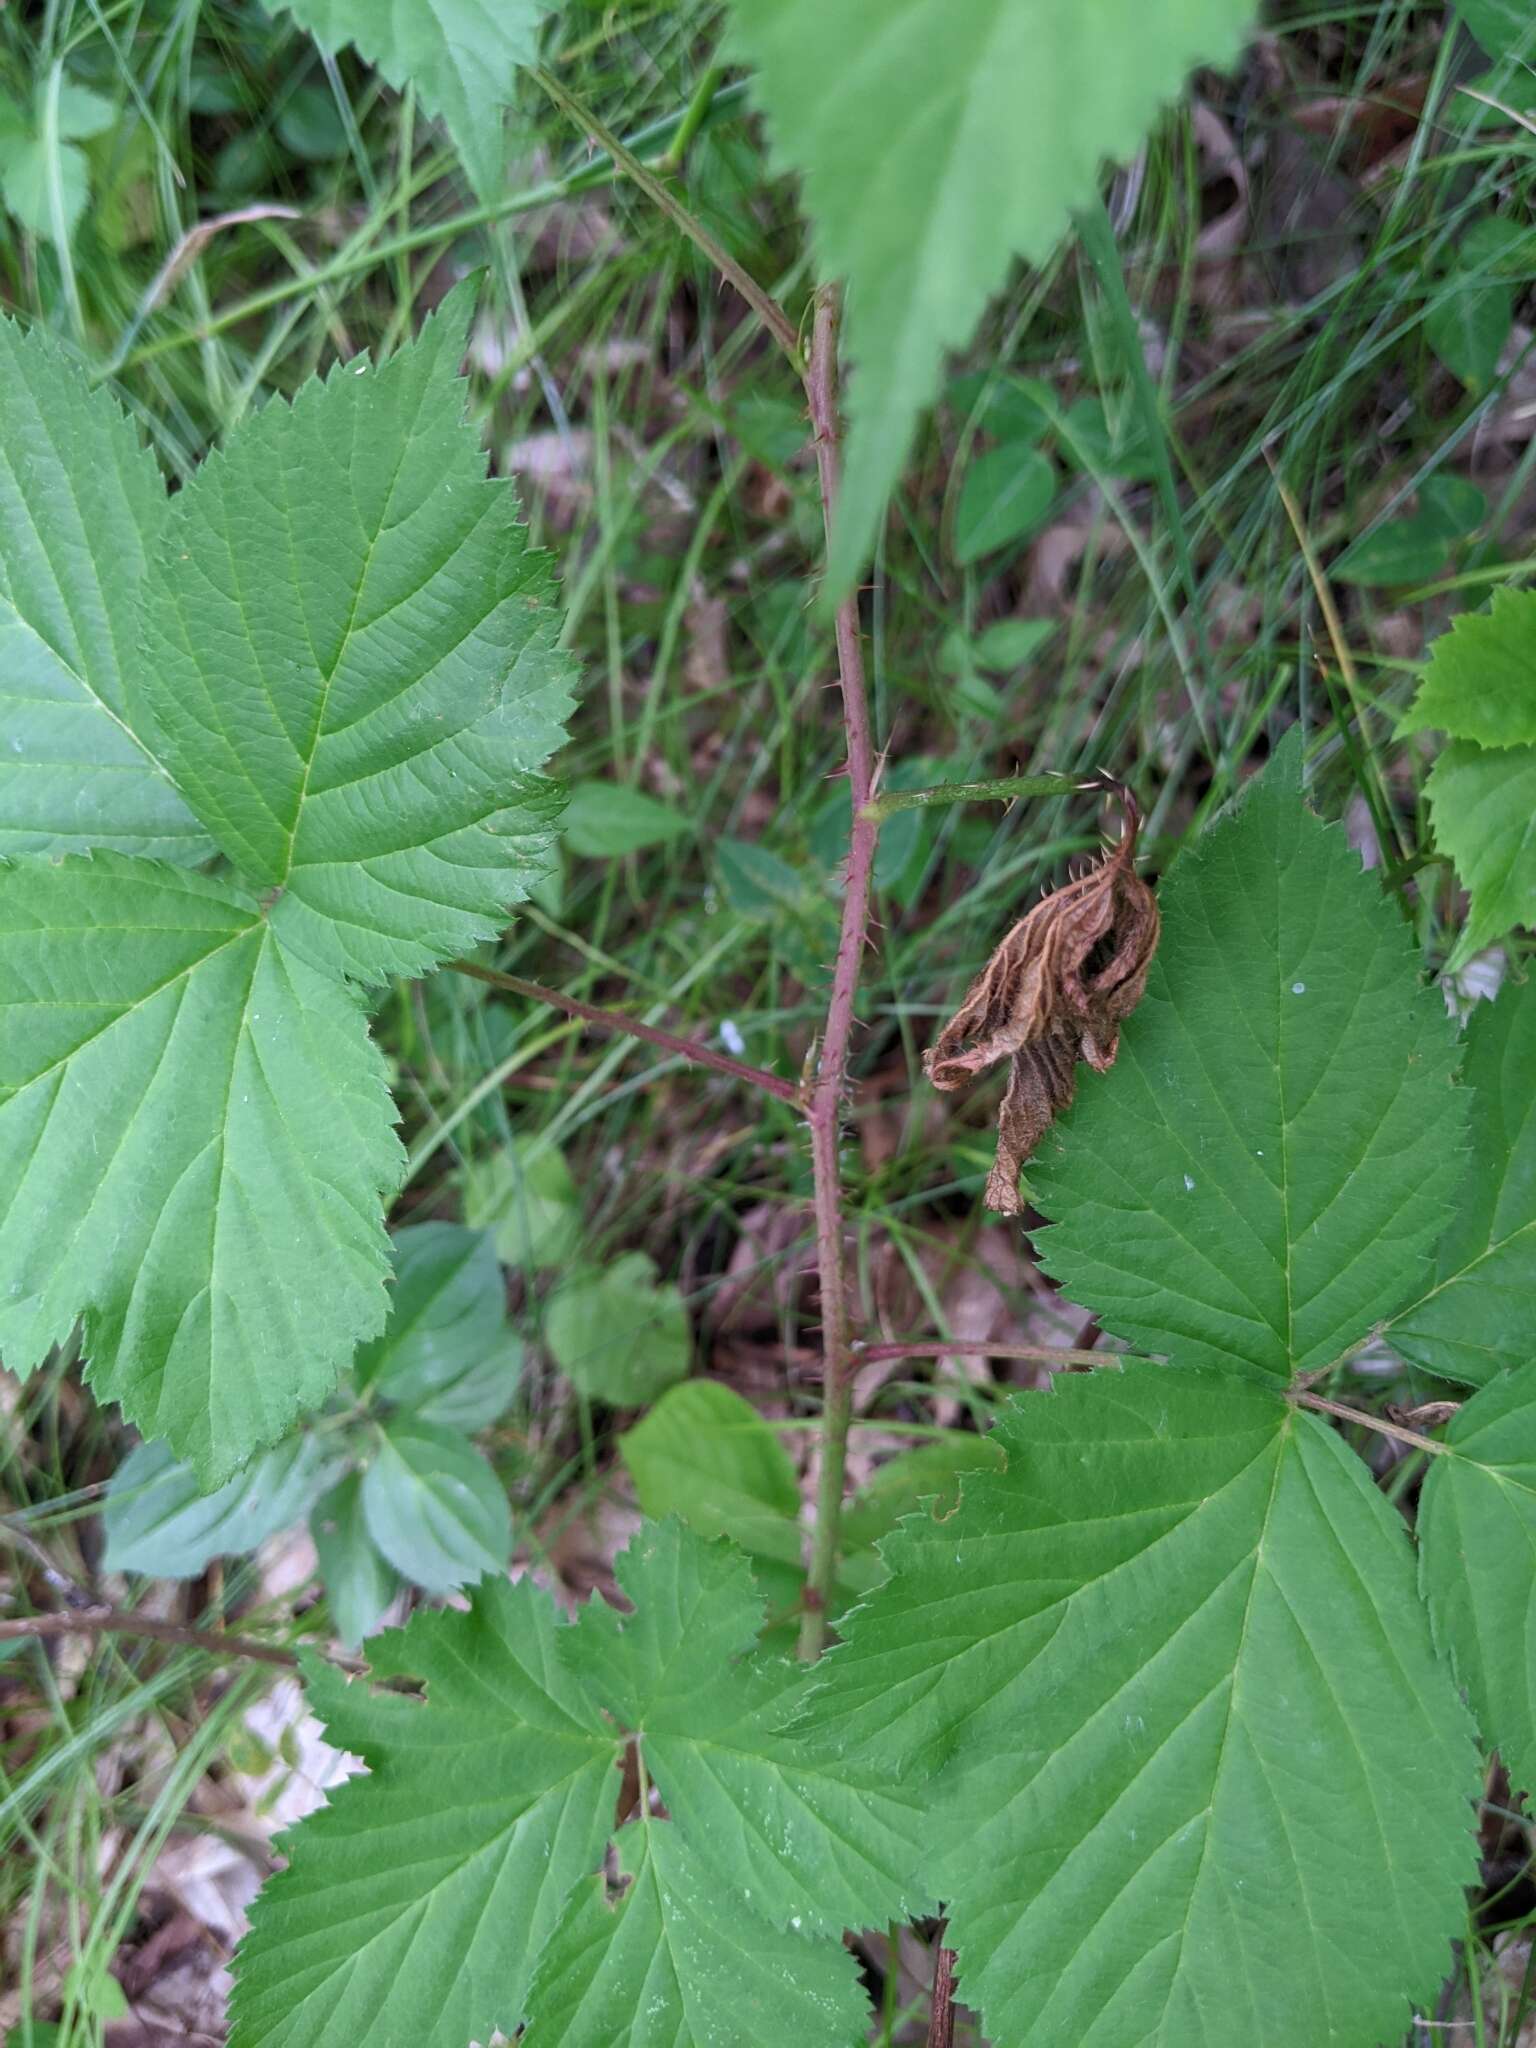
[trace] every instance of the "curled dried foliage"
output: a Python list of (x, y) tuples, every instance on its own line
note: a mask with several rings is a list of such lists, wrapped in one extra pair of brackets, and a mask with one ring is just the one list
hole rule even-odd
[(953, 1091), (1008, 1057), (1011, 1063), (1008, 1087), (1000, 1109), (998, 1153), (984, 1193), (987, 1206), (1006, 1215), (1020, 1212), (1019, 1172), (1055, 1116), (1072, 1102), (1079, 1058), (1101, 1072), (1115, 1062), (1120, 1026), (1141, 998), (1160, 930), (1156, 898), (1134, 867), (1141, 816), (1128, 790), (1113, 784), (1127, 817), (1124, 835), (1088, 872), (1040, 900), (1001, 942), (962, 1005), (924, 1056), (924, 1070), (937, 1089)]

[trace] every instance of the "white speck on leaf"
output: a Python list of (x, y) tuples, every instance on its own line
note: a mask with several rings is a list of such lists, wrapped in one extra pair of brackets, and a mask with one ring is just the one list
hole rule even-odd
[(1193, 1191), (1196, 1185), (1195, 1181), (1187, 1172), (1183, 1176), (1183, 1181), (1186, 1191)]
[(1292, 983), (1291, 992), (1295, 995), (1301, 995), (1306, 993), (1306, 983), (1299, 981)]

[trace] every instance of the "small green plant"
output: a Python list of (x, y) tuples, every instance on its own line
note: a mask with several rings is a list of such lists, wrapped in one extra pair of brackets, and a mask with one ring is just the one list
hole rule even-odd
[[(802, 380), (818, 479), (848, 774), (806, 814), (803, 866), (734, 836), (712, 849), (719, 892), (827, 1000), (800, 1082), (693, 1039), (465, 959), (549, 873), (561, 793), (541, 776), (571, 704), (552, 579), (464, 418), (465, 287), (382, 363), (358, 355), (243, 421), (171, 499), (128, 419), (51, 338), (0, 334), (0, 1349), (13, 1369), (77, 1343), (90, 1382), (146, 1434), (109, 1490), (107, 1565), (175, 1576), (309, 1517), (335, 1634), (358, 1644), (403, 1583), (465, 1600), (370, 1639), (365, 1680), (300, 1651), (314, 1711), (368, 1770), (290, 1836), (236, 1962), (234, 2048), (461, 2048), (498, 2030), (536, 2048), (856, 2048), (870, 2019), (846, 1932), (941, 1913), (961, 1992), (998, 2048), (1372, 2047), (1432, 1997), (1464, 1922), (1486, 1755), (1497, 1748), (1520, 1796), (1536, 1768), (1532, 1620), (1518, 1559), (1536, 1542), (1536, 1001), (1516, 982), (1459, 1037), (1396, 900), (1308, 805), (1299, 728), (1240, 801), (1176, 858), (1152, 908), (1135, 845), (1022, 921), (1011, 975), (971, 1008), (957, 1066), (1013, 1059), (994, 1205), (1030, 1215), (1042, 1266), (1106, 1339), (976, 1439), (938, 1432), (844, 1501), (858, 1332), (844, 1204), (843, 1120), (874, 886), (912, 908), (946, 805), (1101, 788), (1067, 773), (969, 783), (947, 758), (882, 759), (865, 687), (858, 586), (922, 412), (1013, 259), (1045, 260), (1075, 206), (1132, 407), (1007, 374), (949, 388), (964, 430), (938, 551), (965, 570), (966, 612), (936, 621), (934, 661), (977, 717), (1007, 708), (996, 677), (1043, 658), (1057, 622), (976, 608), (974, 575), (1053, 517), (1066, 478), (1092, 478), (1154, 590), (1203, 739), (1214, 706), (1168, 594), (1200, 604), (1161, 407), (1095, 179), (1194, 63), (1227, 61), (1253, 21), (1252, 0), (988, 0), (960, 13), (933, 0), (735, 0), (723, 53), (744, 56), (781, 167), (803, 178), (817, 281), (780, 305), (681, 197), (676, 171), (722, 84), (712, 62), (653, 160), (632, 152), (537, 54), (538, 7), (285, 0), (330, 50), (348, 43), (448, 127), (492, 225), (519, 65), (594, 148), (691, 241)], [(685, 1305), (644, 1252), (584, 1253), (578, 1192), (557, 1139), (521, 1129), (456, 1181), (470, 1225), (385, 1226), (406, 1163), (364, 993), (444, 965), (752, 1088), (806, 1131), (823, 1359), (814, 1529), (774, 1427), (726, 1388), (692, 1381)], [(582, 1396), (646, 1413), (618, 1442), (645, 1521), (615, 1573), (629, 1612), (596, 1598), (572, 1620), (508, 1564), (511, 1511), (471, 1432), (502, 1417), (519, 1373), (498, 1258), (522, 1269), (545, 1347)], [(1503, 599), (1439, 643), (1411, 722), (1451, 736), (1428, 786), (1436, 833), (1473, 897), (1454, 961), (1532, 915), (1528, 599)], [(1457, 252), (1419, 250), (1409, 328), (1474, 393), (1507, 347), (1519, 250), (1485, 223)], [(1424, 473), (1415, 510), (1362, 535), (1333, 568), (1365, 589), (1433, 575), (1489, 518), (1466, 480)], [(679, 807), (599, 778), (577, 785), (568, 848), (620, 860), (690, 829)], [(1469, 1399), (1383, 1420), (1335, 1402), (1319, 1384), (1378, 1339)], [(58, 99), (38, 103), (54, 253), (65, 277), (79, 168)], [(1335, 1422), (1395, 1441), (1421, 1485), (1413, 1529)], [(1463, 0), (1468, 28), (1511, 66), (1529, 27), (1513, 0)], [(134, 1630), (135, 1615), (68, 1604), (0, 1636)], [(1115, 492), (1148, 483), (1171, 520), (1172, 579)], [(282, 1663), (291, 1649), (148, 1619), (141, 1633)], [(1060, 934), (1111, 875), (1112, 915)], [(843, 466), (840, 335), (854, 373)], [(1220, 761), (1230, 778), (1274, 707)], [(953, 2024), (944, 1964), (932, 2039)]]
[(1489, 612), (1463, 614), (1433, 646), (1420, 691), (1400, 731), (1439, 730), (1449, 738), (1428, 777), (1427, 792), (1437, 845), (1451, 858), (1470, 895), (1470, 911), (1453, 957), (1453, 967), (1516, 926), (1536, 922), (1536, 687), (1536, 593), (1506, 589), (1496, 593)]
[(388, 1322), (381, 1337), (360, 1348), (328, 1411), (255, 1459), (219, 1490), (205, 1494), (194, 1470), (160, 1442), (145, 1443), (130, 1454), (113, 1479), (105, 1504), (105, 1568), (173, 1578), (198, 1574), (213, 1558), (250, 1552), (266, 1538), (308, 1517), (335, 1633), (352, 1647), (373, 1629), (403, 1581), (440, 1595), (506, 1565), (512, 1527), (502, 1482), (468, 1437), (501, 1417), (516, 1398), (523, 1348), (509, 1325), (502, 1272), (485, 1234), (436, 1222), (402, 1229), (393, 1239), (394, 1277)]
[(390, 1256), (383, 1209), (405, 1166), (382, 1062), (369, 1037), (358, 986), (423, 971), (493, 933), (546, 867), (559, 793), (536, 772), (559, 741), (570, 690), (547, 559), (529, 549), (510, 486), (488, 481), (457, 376), (471, 302), (463, 289), (382, 367), (360, 357), (246, 422), (173, 501), (109, 393), (91, 391), (55, 345), (0, 324), (0, 597), (16, 708), (0, 767), (0, 848), (10, 856), (0, 907), (0, 1352), (24, 1373), (82, 1322), (88, 1377), (134, 1421), (218, 1483), (328, 1395), (355, 1350), (383, 1327)]
[[(568, 1627), (528, 1588), (477, 1588), (469, 1615), (422, 1618), (375, 1647), (375, 1675), (422, 1681), (425, 1701), (349, 1687), (311, 1660), (315, 1705), (372, 1771), (298, 1831), (240, 1958), (235, 2040), (316, 2048), (373, 2038), (371, 2013), (439, 2048), (526, 2024), (528, 2042), (783, 2040), (849, 2048), (865, 2025), (849, 1959), (828, 1937), (942, 1900), (964, 1995), (998, 2044), (1376, 2042), (1398, 2032), (1443, 1976), (1473, 1871), (1479, 1728), (1523, 1787), (1536, 1761), (1525, 1587), (1506, 1562), (1536, 1539), (1536, 1002), (1528, 985), (1479, 1012), (1464, 1049), (1395, 909), (1301, 798), (1296, 741), (1163, 886), (1164, 939), (1112, 1069), (1089, 1075), (1027, 1171), (1043, 1263), (1130, 1353), (1012, 1404), (991, 1438), (994, 1461), (880, 1541), (885, 1577), (839, 1625), (844, 1641), (808, 1673), (753, 1648), (762, 1615), (740, 1550), (653, 1524), (619, 1567), (632, 1619), (595, 1603)], [(1396, 1434), (1429, 1459), (1417, 1548), (1309, 1384), (1379, 1331), (1441, 1376), (1480, 1386), (1442, 1442), (1403, 1424)], [(716, 1439), (717, 1526), (735, 1525), (762, 1567), (793, 1568), (775, 1541), (773, 1451), (722, 1389), (685, 1418)], [(625, 1447), (641, 1490), (660, 1506), (689, 1447), (660, 1406)], [(423, 1750), (496, 1797), (423, 1790)], [(598, 1870), (615, 1827), (615, 1764), (628, 1757), (615, 1878)], [(785, 2004), (767, 2004), (743, 1958), (772, 1973)], [(1347, 1886), (1353, 1937), (1341, 1944), (1331, 1918)]]

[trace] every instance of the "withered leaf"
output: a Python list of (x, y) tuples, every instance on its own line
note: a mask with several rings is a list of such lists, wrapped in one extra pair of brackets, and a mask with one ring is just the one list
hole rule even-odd
[(998, 1153), (984, 1193), (987, 1206), (1006, 1215), (1020, 1212), (1019, 1172), (1053, 1119), (1074, 1097), (1078, 1059), (1103, 1072), (1117, 1057), (1120, 1025), (1140, 1000), (1159, 935), (1159, 915), (1153, 890), (1134, 872), (1140, 814), (1129, 792), (1115, 784), (1127, 820), (1123, 837), (1088, 872), (1041, 899), (1001, 942), (959, 1009), (924, 1056), (925, 1074), (942, 1091), (961, 1087), (1006, 1057), (1010, 1060), (1009, 1083), (999, 1113)]

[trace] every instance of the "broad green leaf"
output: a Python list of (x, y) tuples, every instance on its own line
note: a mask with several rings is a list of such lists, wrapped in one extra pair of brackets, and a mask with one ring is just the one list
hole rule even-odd
[(1093, 1307), (1106, 1329), (1176, 1363), (1251, 1371), (1284, 1380), (1327, 1364), (1423, 1289), (1434, 1244), (1449, 1219), (1460, 1173), (1466, 1097), (1453, 1083), (1458, 1047), (1441, 999), (1423, 987), (1405, 924), (1335, 828), (1322, 824), (1299, 798), (1299, 748), (1292, 739), (1237, 806), (1181, 859), (1159, 893), (1164, 929), (1143, 1002), (1125, 1027), (1113, 1069), (1081, 1076), (1076, 1104), (1045, 1139), (1025, 1175), (1034, 1204), (1054, 1225), (1037, 1236), (1045, 1265), (1070, 1297)]
[(982, 372), (966, 374), (951, 381), (946, 395), (949, 403), (976, 430), (1006, 442), (1027, 446), (1043, 437), (1049, 427), (1049, 416), (1039, 397), (1041, 387), (1033, 380)]
[(1471, 34), (1491, 59), (1522, 54), (1528, 58), (1536, 54), (1536, 27), (1525, 0), (1455, 0), (1455, 10)]
[(1536, 982), (1506, 987), (1495, 1003), (1478, 1005), (1469, 1024), (1463, 1074), (1471, 1092), (1470, 1148), (1452, 1221), (1439, 1246), (1430, 1287), (1388, 1326), (1389, 1341), (1403, 1356), (1444, 1378), (1482, 1384), (1500, 1372), (1536, 1360)]
[(1459, 378), (1469, 391), (1487, 391), (1516, 318), (1516, 297), (1511, 286), (1496, 279), (1474, 281), (1458, 271), (1442, 281), (1435, 303), (1423, 317), (1423, 337), (1453, 376)]
[(562, 836), (567, 849), (576, 855), (602, 859), (617, 858), (692, 832), (692, 821), (676, 809), (630, 786), (601, 781), (576, 782), (561, 820)]
[(1438, 1640), (1447, 1651), (1467, 1692), (1489, 1748), (1498, 1748), (1517, 1796), (1536, 1790), (1536, 1626), (1531, 1603), (1532, 1560), (1536, 1553), (1536, 1364), (1500, 1376), (1459, 1409), (1445, 1436), (1451, 1452), (1431, 1460), (1418, 1511), (1421, 1580)]
[(1514, 289), (1499, 273), (1505, 261), (1519, 251), (1529, 231), (1494, 215), (1470, 223), (1456, 241), (1454, 270), (1439, 282), (1424, 320), (1424, 336), (1440, 361), (1470, 390), (1481, 393), (1492, 381), (1513, 326)]
[(300, 86), (285, 95), (275, 126), (277, 138), (285, 148), (303, 160), (313, 162), (336, 161), (346, 156), (349, 148), (347, 128), (342, 119), (334, 94), (323, 84)]
[(579, 1883), (539, 1963), (529, 2001), (536, 2018), (522, 2037), (522, 2048), (756, 2048), (860, 2048), (867, 2038), (869, 2012), (850, 1954), (762, 1924), (738, 1908), (723, 1913), (719, 1893), (693, 1869), (676, 1826), (648, 1819), (627, 1824), (615, 1839), (623, 1892), (613, 1897), (602, 1875)]
[(1055, 496), (1056, 474), (1050, 459), (1038, 451), (1005, 445), (974, 459), (968, 468), (956, 511), (954, 545), (955, 559), (963, 566), (1020, 541), (1037, 531), (1048, 516)]
[(912, 1875), (928, 1818), (918, 1792), (846, 1764), (829, 1746), (802, 1737), (791, 1725), (808, 1682), (805, 1667), (750, 1652), (764, 1616), (747, 1560), (731, 1546), (705, 1541), (675, 1521), (646, 1525), (615, 1564), (617, 1581), (636, 1611), (628, 1617), (594, 1600), (557, 1645), (566, 1666), (621, 1727), (640, 1736), (645, 1764), (693, 1858), (759, 1916), (780, 1928), (838, 1934), (846, 1927), (872, 1926), (923, 1902)]
[(406, 1578), (432, 1592), (444, 1593), (505, 1567), (511, 1547), (511, 1517), (506, 1495), (493, 1469), (460, 1433), (407, 1415), (386, 1426), (377, 1452), (362, 1478), (361, 1503), (367, 1532), (382, 1555)]
[(493, 1232), (497, 1256), (509, 1266), (525, 1270), (562, 1265), (572, 1258), (580, 1246), (582, 1228), (581, 1206), (574, 1180), (561, 1149), (541, 1136), (515, 1137), (508, 1146), (486, 1158), (472, 1161), (465, 1175), (465, 1214), (470, 1225)]
[(821, 902), (813, 878), (758, 843), (723, 837), (715, 843), (714, 856), (722, 888), (730, 907), (741, 915), (756, 919), (806, 913)]
[(1335, 562), (1331, 572), (1335, 579), (1368, 587), (1392, 585), (1424, 580), (1434, 575), (1445, 562), (1453, 543), (1473, 533), (1487, 515), (1486, 495), (1465, 479), (1439, 474), (1423, 482), (1416, 512), (1385, 522), (1353, 543)]
[(101, 1398), (116, 1400), (144, 1435), (162, 1436), (213, 1486), (325, 1397), (357, 1344), (382, 1326), (389, 1255), (380, 1205), (403, 1166), (382, 1065), (355, 996), (289, 951), (247, 898), (224, 883), (112, 853), (60, 863), (21, 862), (4, 871), (0, 895), (0, 1316), (0, 1352), (14, 1371), (28, 1371), (83, 1318), (87, 1375)]
[(248, 1553), (274, 1533), (301, 1519), (327, 1481), (327, 1461), (315, 1437), (299, 1434), (257, 1455), (241, 1473), (210, 1494), (201, 1491), (195, 1472), (162, 1442), (140, 1443), (112, 1476), (104, 1507), (104, 1570), (138, 1572), (164, 1578), (185, 1578), (202, 1571), (214, 1557)]
[(530, 549), (510, 485), (489, 479), (457, 374), (470, 302), (462, 289), (382, 368), (360, 356), (253, 416), (175, 499), (145, 595), (145, 653), (131, 704), (193, 809), (251, 886), (273, 893), (272, 928), (319, 967), (373, 981), (416, 973), (500, 930), (506, 908), (543, 874), (559, 794), (535, 772), (558, 743), (570, 699), (548, 558)]
[(83, 374), (39, 328), (24, 336), (18, 325), (0, 317), (0, 732), (0, 854), (82, 851), (95, 846), (195, 863), (213, 850), (167, 777), (126, 723), (125, 673), (135, 646), (137, 593), (145, 571), (145, 546), (164, 516), (166, 497), (158, 469), (109, 391), (91, 390)]
[[(815, 1726), (840, 1737), (851, 1761), (906, 1774), (916, 1759), (951, 1760), (933, 1787), (935, 1848), (924, 1871), (947, 1902), (963, 1997), (997, 2042), (1073, 2043), (1073, 2048), (1289, 2048), (1302, 2041), (1366, 2048), (1407, 2031), (1410, 1998), (1432, 1999), (1464, 1922), (1462, 1889), (1475, 1870), (1471, 1824), (1481, 1779), (1469, 1720), (1431, 1644), (1403, 1524), (1338, 1437), (1272, 1390), (1217, 1374), (1144, 1365), (1057, 1380), (1053, 1392), (1018, 1398), (997, 1427), (1008, 1469), (972, 1474), (954, 1515), (910, 1518), (884, 1546), (892, 1576), (844, 1625), (847, 1640), (828, 1660)], [(1342, 1899), (1349, 1899), (1348, 1942), (1338, 1937)]]
[(546, 1311), (545, 1334), (556, 1364), (585, 1392), (619, 1407), (636, 1407), (652, 1400), (688, 1372), (691, 1348), (687, 1314), (678, 1288), (668, 1283), (657, 1284), (655, 1263), (643, 1253), (627, 1253), (604, 1268), (580, 1268), (551, 1295)]
[(49, 241), (70, 241), (89, 201), (89, 166), (84, 151), (67, 141), (55, 140), (51, 146), (45, 135), (35, 132), (0, 137), (0, 195), (5, 209), (25, 231)]
[(714, 1380), (692, 1379), (670, 1388), (643, 1419), (619, 1438), (619, 1448), (643, 1513), (655, 1521), (677, 1514), (704, 1538), (727, 1536), (768, 1572), (761, 1584), (771, 1605), (788, 1600), (799, 1584), (802, 1547), (799, 1486), (796, 1471), (774, 1431), (738, 1393)]
[(547, 9), (543, 0), (410, 0), (404, 5), (381, 5), (378, 0), (274, 0), (330, 52), (350, 43), (398, 91), (414, 85), (423, 107), (444, 119), (479, 198), (491, 200), (503, 179), (505, 157), (502, 134), (503, 109), (511, 102), (516, 71), (536, 61), (539, 26)]
[[(84, 87), (61, 80), (54, 96), (54, 116), (59, 134), (69, 140), (86, 140), (107, 133), (118, 119), (118, 110), (109, 99)], [(39, 105), (49, 88), (46, 84), (38, 88)]]
[(1026, 619), (1013, 618), (998, 621), (987, 627), (977, 637), (971, 650), (978, 667), (994, 672), (1006, 672), (1026, 663), (1057, 630), (1057, 621), (1049, 619)]
[(353, 1367), (359, 1387), (373, 1386), (383, 1398), (425, 1420), (467, 1430), (481, 1427), (503, 1413), (515, 1394), (521, 1363), (521, 1346), (508, 1324), (505, 1282), (488, 1235), (443, 1221), (402, 1228), (394, 1237), (395, 1283), (384, 1335), (360, 1351)]
[(351, 1472), (315, 1505), (309, 1521), (319, 1567), (336, 1633), (347, 1647), (356, 1648), (377, 1624), (399, 1586), (398, 1576), (370, 1538), (363, 1509), (361, 1476)]
[(930, 1502), (936, 1516), (947, 1515), (964, 1496), (968, 1474), (979, 1469), (999, 1469), (1006, 1461), (994, 1437), (955, 1432), (950, 1438), (931, 1441), (888, 1460), (846, 1507), (840, 1528), (845, 1555), (841, 1572), (842, 1580), (865, 1592), (885, 1578), (885, 1568), (875, 1549), (905, 1516)]
[(1140, 422), (1127, 416), (1112, 424), (1101, 398), (1085, 397), (1074, 401), (1061, 415), (1061, 438), (1064, 455), (1088, 474), (1132, 481), (1149, 481), (1157, 476), (1158, 462)]
[(552, 1602), (530, 1583), (490, 1579), (477, 1588), (469, 1612), (425, 1612), (368, 1644), (373, 1677), (410, 1676), (426, 1681), (426, 1701), (353, 1683), (315, 1658), (305, 1659), (310, 1702), (336, 1744), (364, 1758), (370, 1775), (347, 1783), (283, 1842), (289, 1867), (265, 1885), (240, 1952), (232, 2011), (233, 2048), (396, 2048), (456, 2048), (488, 2039), (493, 2025), (512, 2035), (523, 2016), (532, 1962), (555, 1925), (573, 1885), (598, 1866), (612, 1822), (617, 1786), (614, 1737), (554, 1655), (558, 1627)]
[(1488, 749), (1536, 745), (1536, 592), (1503, 588), (1495, 592), (1489, 611), (1460, 614), (1433, 643), (1420, 687), (1410, 710), (1398, 727), (1400, 735), (1432, 728)]
[(71, 1964), (64, 1974), (62, 1988), (66, 2002), (78, 2004), (95, 2017), (105, 2022), (129, 2019), (131, 2010), (122, 1987), (103, 1962), (82, 1957)]
[(1236, 59), (1256, 16), (1252, 0), (1113, 0), (1064, 8), (1049, 0), (981, 0), (958, 11), (944, 0), (736, 0), (734, 43), (752, 64), (781, 167), (802, 173), (820, 275), (847, 278), (846, 336), (854, 368), (846, 475), (827, 575), (830, 594), (844, 595), (868, 558), (884, 508), (910, 448), (918, 416), (936, 394), (944, 352), (964, 344), (1016, 256), (1040, 264), (1066, 229), (1070, 209), (1092, 197), (1103, 157), (1133, 152), (1158, 110), (1196, 64), (1225, 65)]
[(1437, 847), (1451, 858), (1470, 898), (1468, 918), (1450, 963), (1454, 968), (1517, 925), (1536, 925), (1536, 745), (1485, 747), (1454, 739), (1441, 753), (1425, 784)]
[[(734, 1971), (753, 2010), (768, 1969), (792, 1954), (803, 1963), (781, 2000), (803, 1986), (824, 2027), (861, 2013), (853, 1967), (835, 1939), (790, 1949), (782, 1937), (875, 1921), (924, 1901), (911, 1876), (927, 1817), (919, 1796), (862, 1771), (797, 1731), (808, 1672), (752, 1651), (762, 1616), (744, 1557), (670, 1525), (644, 1528), (616, 1570), (637, 1611), (623, 1618), (596, 1602), (568, 1627), (529, 1581), (485, 1580), (466, 1611), (424, 1615), (369, 1644), (374, 1676), (423, 1679), (425, 1699), (345, 1683), (333, 1669), (305, 1658), (313, 1704), (337, 1744), (360, 1755), (370, 1769), (284, 1842), (290, 1866), (263, 1891), (237, 1965), (231, 2048), (396, 2048), (458, 2048), (529, 2019), (572, 2048), (646, 2038), (670, 2048), (717, 2011), (715, 1987)], [(665, 1930), (691, 2002), (668, 2033), (631, 2037), (635, 2011), (608, 2020), (632, 1973), (658, 1954), (642, 1923), (583, 1965), (591, 1899), (612, 1828), (625, 1756), (640, 1758), (671, 1814), (658, 1868)], [(698, 2036), (702, 2044), (782, 2040), (754, 2033)], [(854, 2048), (859, 2030), (811, 2036)]]

